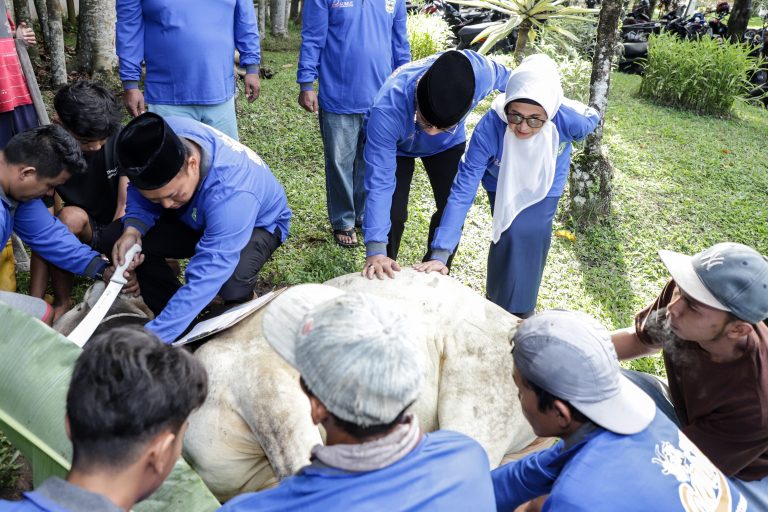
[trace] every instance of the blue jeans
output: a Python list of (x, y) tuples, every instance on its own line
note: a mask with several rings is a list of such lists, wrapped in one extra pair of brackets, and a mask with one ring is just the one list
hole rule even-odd
[(327, 206), (330, 223), (334, 230), (346, 230), (362, 224), (365, 199), (364, 179), (365, 169), (363, 154), (364, 143), (363, 114), (337, 114), (321, 110), (319, 116), (320, 130), (324, 146)]
[[(622, 373), (651, 397), (657, 405), (658, 409), (668, 417), (680, 428), (679, 422), (670, 399), (668, 387), (659, 379), (651, 375), (635, 371), (622, 369)], [(768, 510), (768, 476), (761, 480), (748, 482), (734, 477), (729, 477), (730, 482), (745, 496), (749, 503), (749, 510)]]
[(209, 105), (175, 105), (157, 104), (149, 105), (148, 110), (162, 116), (177, 116), (190, 118), (203, 123), (216, 129), (222, 132), (235, 140), (239, 140), (235, 108), (235, 101), (234, 96), (229, 100), (221, 104)]

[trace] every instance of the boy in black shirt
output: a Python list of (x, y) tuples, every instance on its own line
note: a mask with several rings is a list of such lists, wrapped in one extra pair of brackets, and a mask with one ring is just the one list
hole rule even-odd
[[(114, 155), (114, 145), (122, 118), (122, 110), (118, 99), (99, 82), (83, 80), (62, 87), (54, 98), (55, 117), (54, 122), (65, 128), (79, 142), (88, 166), (88, 171), (82, 175), (74, 176), (65, 184), (55, 189), (66, 205), (57, 214), (59, 219), (82, 241), (103, 254), (111, 254), (111, 245), (103, 247), (108, 240), (113, 240), (115, 236), (105, 236), (105, 232), (112, 229), (122, 230), (120, 223), (112, 223), (124, 215), (128, 179), (118, 175)], [(71, 295), (73, 275), (45, 262), (40, 258), (33, 255), (30, 295), (43, 298), (47, 283), (47, 268), (50, 268), (54, 300), (54, 320), (71, 308)]]

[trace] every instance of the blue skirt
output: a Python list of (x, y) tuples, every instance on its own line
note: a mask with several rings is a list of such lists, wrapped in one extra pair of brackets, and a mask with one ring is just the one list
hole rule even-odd
[[(502, 233), (498, 243), (491, 243), (488, 260), (486, 291), (488, 299), (511, 313), (524, 317), (533, 313), (536, 305), (538, 293), (551, 241), (553, 219), (556, 213), (559, 197), (546, 197), (541, 201), (520, 212), (507, 230)], [(495, 192), (488, 192), (492, 213), (495, 199)]]

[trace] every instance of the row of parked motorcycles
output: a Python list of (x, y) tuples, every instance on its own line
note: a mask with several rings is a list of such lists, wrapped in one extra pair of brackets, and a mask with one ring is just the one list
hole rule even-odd
[[(717, 4), (714, 10), (703, 12), (696, 12), (688, 16), (684, 15), (685, 5), (663, 16), (657, 21), (652, 21), (649, 16), (648, 0), (641, 0), (640, 4), (627, 15), (623, 22), (621, 32), (623, 51), (619, 64), (619, 71), (641, 74), (648, 51), (648, 36), (665, 32), (672, 33), (684, 40), (697, 39), (704, 37), (710, 37), (724, 39), (727, 35), (727, 27), (722, 19), (730, 13), (730, 5), (724, 1)], [(749, 96), (759, 99), (768, 107), (768, 15), (765, 16), (762, 29), (748, 29), (741, 40), (751, 47), (750, 55), (754, 57), (762, 57), (759, 67), (753, 72), (749, 82), (753, 85)]]
[[(640, 0), (633, 10), (629, 12), (623, 21), (621, 32), (623, 52), (619, 62), (619, 71), (641, 74), (648, 51), (648, 36), (665, 32), (675, 34), (685, 40), (707, 37), (724, 38), (727, 34), (727, 27), (723, 20), (730, 12), (730, 4), (725, 1), (719, 2), (713, 10), (685, 15), (686, 5), (673, 9), (657, 21), (650, 18), (650, 6), (648, 0)], [(449, 26), (452, 36), (451, 44), (456, 48), (478, 50), (485, 40), (472, 42), (485, 29), (506, 20), (505, 14), (489, 9), (459, 7), (446, 0), (429, 0), (421, 6), (408, 6), (409, 12), (419, 12), (442, 17)], [(762, 29), (751, 29), (744, 33), (744, 41), (752, 46), (752, 56), (763, 56), (762, 64), (749, 79), (754, 87), (750, 95), (759, 98), (768, 106), (768, 15), (766, 15)], [(491, 52), (513, 53), (517, 38), (517, 30), (513, 30), (507, 37), (496, 43)], [(588, 0), (593, 3), (600, 0)]]
[[(440, 16), (447, 22), (452, 34), (452, 46), (459, 50), (464, 49), (478, 50), (483, 45), (484, 39), (473, 43), (474, 39), (485, 29), (507, 19), (505, 15), (495, 10), (476, 8), (461, 8), (445, 0), (431, 0), (419, 8), (414, 7), (412, 12), (420, 12), (432, 15)], [(514, 51), (517, 38), (517, 30), (513, 30), (508, 36), (500, 41), (490, 51), (497, 52), (510, 53)]]

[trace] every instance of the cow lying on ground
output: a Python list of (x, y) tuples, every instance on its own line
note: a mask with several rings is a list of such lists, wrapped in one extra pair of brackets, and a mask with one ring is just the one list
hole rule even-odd
[[(374, 281), (352, 274), (331, 280), (326, 284), (350, 291), (364, 291), (400, 302), (411, 314), (421, 332), (427, 369), (424, 391), (412, 408), (425, 430), (448, 429), (463, 432), (475, 438), (487, 450), (492, 466), (497, 466), (506, 453), (518, 451), (532, 441), (534, 436), (521, 411), (512, 377), (511, 339), (517, 325), (516, 318), (450, 277), (404, 270), (393, 280)], [(299, 388), (298, 374), (272, 350), (263, 338), (261, 322), (264, 312), (260, 311), (207, 343), (195, 353), (209, 371), (210, 391), (208, 401), (191, 417), (184, 448), (185, 457), (220, 499), (270, 486), (309, 463), (310, 448), (321, 441), (320, 431), (311, 423), (308, 400)]]
[[(421, 348), (427, 365), (424, 391), (412, 408), (425, 430), (448, 429), (463, 432), (475, 438), (487, 450), (492, 467), (498, 465), (506, 453), (519, 451), (535, 438), (522, 414), (512, 376), (511, 339), (518, 325), (516, 318), (450, 277), (419, 273), (406, 268), (393, 280), (371, 281), (354, 273), (331, 280), (326, 284), (350, 291), (364, 291), (397, 301), (410, 312), (424, 342)], [(209, 396), (202, 408), (192, 415), (184, 446), (184, 456), (219, 499), (224, 500), (241, 493), (270, 487), (309, 463), (310, 448), (322, 442), (321, 431), (311, 423), (308, 400), (299, 387), (298, 374), (273, 351), (262, 335), (263, 309), (235, 326), (214, 336), (194, 353), (209, 372)], [(102, 291), (92, 289), (83, 304), (65, 316), (55, 325), (65, 333), (73, 328)], [(112, 307), (126, 309), (138, 314), (131, 305)]]

